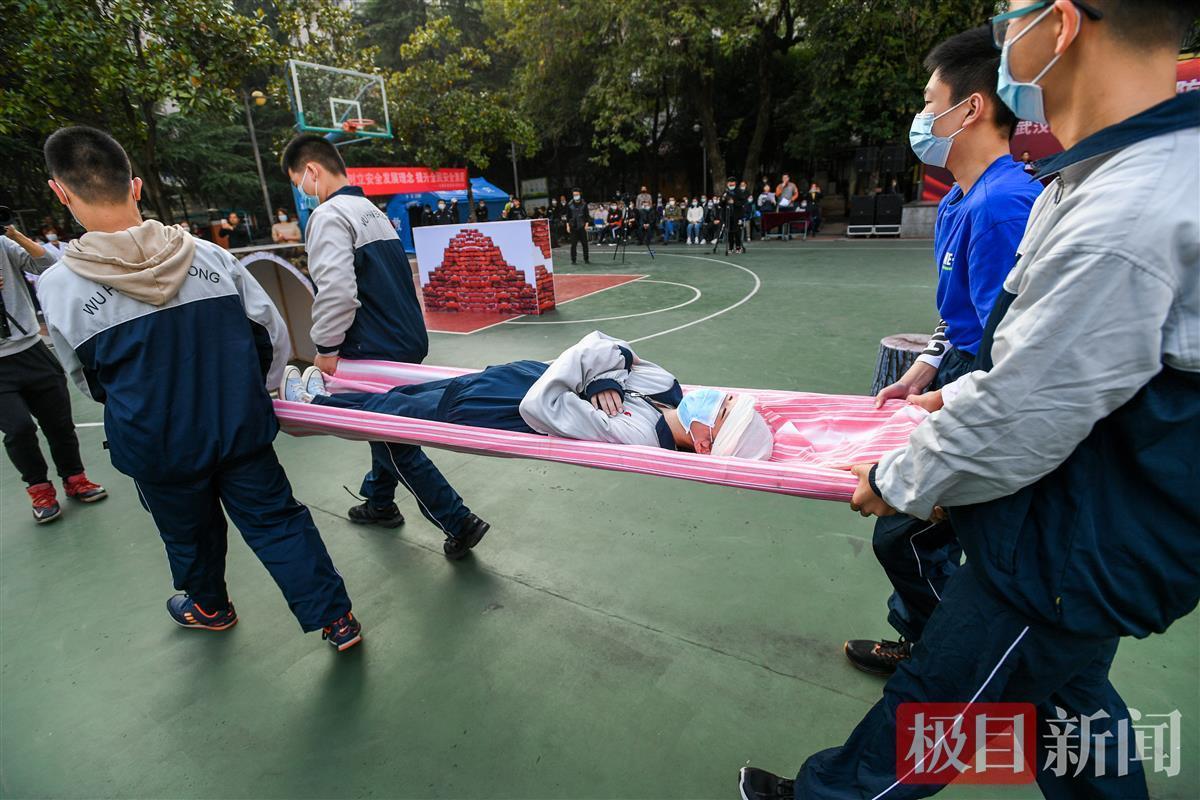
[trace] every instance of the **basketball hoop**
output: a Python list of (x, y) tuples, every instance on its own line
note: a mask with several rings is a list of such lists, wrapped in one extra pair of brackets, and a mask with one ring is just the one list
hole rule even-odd
[(364, 118), (352, 118), (346, 120), (341, 123), (341, 127), (343, 131), (349, 134), (353, 134), (363, 128), (375, 126), (375, 120)]

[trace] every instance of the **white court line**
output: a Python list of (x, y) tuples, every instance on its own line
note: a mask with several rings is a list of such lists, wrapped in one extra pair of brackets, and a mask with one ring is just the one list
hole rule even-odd
[[(467, 331), (449, 331), (434, 329), (427, 330), (431, 333), (437, 333), (451, 335), (471, 335), (501, 325), (511, 323), (524, 317), (533, 315), (523, 314)], [(603, 288), (593, 292), (556, 303), (556, 307), (562, 305), (616, 288), (641, 281), (648, 276), (641, 275), (635, 277), (631, 280)], [(598, 277), (607, 277), (618, 276), (618, 274), (604, 273)], [(520, 324), (539, 324), (537, 323), (516, 323)], [(574, 275), (587, 273), (568, 273)], [(539, 323), (543, 325), (552, 323)]]
[[(701, 318), (660, 332), (629, 340), (628, 344), (634, 344), (661, 336), (676, 332), (712, 319), (736, 308), (747, 302), (758, 293), (761, 287), (761, 281), (758, 275), (751, 270), (738, 264), (713, 258), (670, 253), (663, 253), (659, 250), (655, 255), (662, 255), (708, 261), (722, 265), (735, 267), (749, 274), (754, 280), (754, 288), (740, 300), (727, 307)], [(640, 252), (633, 255), (642, 255)]]
[(628, 285), (632, 283), (651, 283), (680, 286), (691, 289), (694, 293), (693, 297), (687, 301), (673, 306), (639, 313), (590, 319), (546, 321), (545, 322), (508, 320), (507, 324), (538, 326), (547, 325), (556, 325), (590, 323), (602, 322), (646, 316), (661, 313), (678, 309), (694, 303), (702, 297), (702, 292), (696, 287), (686, 284), (669, 281), (663, 281), (647, 279), (641, 279), (637, 281), (631, 281), (620, 285)]
[(104, 422), (91, 422), (89, 423), (74, 423), (74, 427), (79, 428), (104, 427)]

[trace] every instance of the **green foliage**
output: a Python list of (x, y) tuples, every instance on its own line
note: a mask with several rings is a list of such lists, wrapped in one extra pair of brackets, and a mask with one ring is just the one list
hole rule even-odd
[(434, 167), (463, 164), (486, 168), (498, 147), (513, 141), (522, 151), (530, 151), (535, 142), (534, 130), (522, 114), (507, 105), (506, 98), (480, 85), (476, 76), (490, 66), (490, 56), (481, 49), (462, 42), (462, 34), (447, 16), (434, 19), (417, 29), (399, 49), (401, 69), (386, 76), (387, 90), (393, 113), (393, 128), (400, 148), (419, 163)]
[(796, 49), (812, 81), (789, 99), (790, 117), (797, 125), (787, 140), (788, 152), (799, 154), (846, 143), (876, 144), (901, 141), (913, 115), (923, 106), (922, 91), (928, 77), (922, 65), (925, 56), (940, 40), (986, 20), (996, 5), (990, 0), (947, 0), (935, 3), (915, 3), (904, 0), (827, 0), (811, 3), (806, 17), (807, 33)]

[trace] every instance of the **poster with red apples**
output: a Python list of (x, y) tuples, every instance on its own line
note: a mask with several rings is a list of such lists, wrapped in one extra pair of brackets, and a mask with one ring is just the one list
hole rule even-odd
[(548, 220), (541, 219), (423, 226), (412, 230), (426, 312), (478, 312), (539, 315), (555, 307), (553, 268)]

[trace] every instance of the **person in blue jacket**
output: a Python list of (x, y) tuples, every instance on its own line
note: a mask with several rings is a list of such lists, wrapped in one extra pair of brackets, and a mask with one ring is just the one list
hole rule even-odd
[(911, 782), (919, 764), (897, 769), (897, 712), (906, 703), (1024, 703), (1036, 707), (1036, 744), (1026, 741), (1037, 781), (1046, 798), (1148, 798), (1139, 734), (1108, 675), (1122, 637), (1158, 634), (1195, 609), (1200, 598), (1200, 464), (1195, 457), (1200, 429), (1200, 93), (1175, 94), (1179, 44), (1200, 11), (1197, 0), (1013, 2), (1011, 10), (992, 19), (997, 43), (1003, 47), (997, 92), (1018, 117), (1049, 124), (1066, 151), (1037, 163), (1037, 176), (1052, 180), (1031, 214), (1019, 261), (1006, 280), (979, 345), (979, 367), (956, 381), (954, 394), (915, 431), (906, 447), (853, 470), (860, 480), (850, 507), (865, 515), (930, 517), (946, 509), (967, 559), (952, 576), (911, 655), (888, 680), (880, 699), (842, 745), (810, 756), (793, 782), (752, 767), (739, 774), (742, 798), (916, 798), (934, 794), (941, 786)]
[[(288, 143), (280, 159), (284, 171), (312, 210), (305, 233), (310, 275), (316, 285), (311, 336), (318, 353), (314, 364), (325, 374), (335, 374), (339, 359), (372, 359), (421, 364), (428, 352), (428, 336), (409, 261), (398, 235), (384, 213), (366, 198), (361, 188), (350, 185), (343, 160), (331, 142), (317, 135), (301, 134)], [(462, 559), (485, 535), (491, 526), (473, 513), (419, 446), (371, 442), (371, 468), (360, 486), (365, 502), (348, 510), (351, 522), (395, 528), (406, 521), (393, 500), (400, 482), (416, 497), (421, 513), (445, 535), (443, 551), (452, 560)]]
[[(924, 91), (925, 109), (913, 119), (909, 140), (916, 155), (929, 165), (949, 168), (956, 182), (939, 204), (934, 233), (935, 266), (937, 277), (936, 302), (941, 321), (924, 352), (900, 380), (878, 392), (876, 406), (943, 386), (969, 371), (977, 353), (984, 326), (1006, 277), (1017, 260), (1017, 250), (1034, 202), (1042, 189), (1011, 156), (1008, 142), (1017, 119), (995, 93), (999, 57), (989, 28), (981, 27), (954, 35), (933, 48), (924, 63), (931, 74)], [(961, 549), (948, 522), (933, 523), (904, 514), (876, 521), (872, 548), (895, 590), (888, 602), (888, 621), (900, 635), (899, 640), (848, 640), (843, 651), (854, 666), (871, 674), (889, 675), (912, 651), (949, 578), (961, 561)]]
[(272, 444), (279, 428), (266, 386), (277, 384), (290, 353), (285, 326), (266, 293), (227, 251), (173, 226), (142, 219), (138, 208), (141, 186), (122, 147), (107, 133), (83, 126), (59, 129), (46, 140), (44, 150), (50, 188), (87, 232), (71, 244), (39, 281), (38, 292), (55, 353), (80, 390), (104, 405), (104, 425), (113, 466), (134, 480), (142, 503), (151, 514), (166, 548), (175, 587), (183, 591), (166, 602), (171, 618), (185, 629), (229, 630), (238, 620), (224, 581), (228, 515), (275, 580), (304, 631), (323, 630), (323, 637), (341, 652), (363, 638), (342, 579), (333, 564), (308, 509), (296, 501)]

